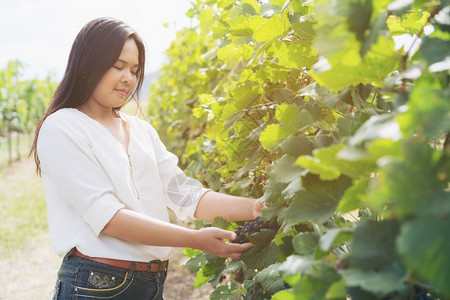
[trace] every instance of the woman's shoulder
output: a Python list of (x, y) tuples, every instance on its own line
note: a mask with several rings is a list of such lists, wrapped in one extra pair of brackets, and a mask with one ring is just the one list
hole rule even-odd
[(64, 120), (69, 121), (73, 119), (76, 119), (76, 116), (80, 113), (77, 109), (73, 108), (62, 108), (54, 112), (47, 117), (45, 121), (52, 122), (58, 120)]
[(80, 124), (83, 124), (80, 114), (82, 114), (77, 109), (73, 108), (63, 108), (54, 112), (48, 116), (46, 118), (42, 124), (41, 131), (50, 130), (64, 130), (64, 131), (69, 129), (73, 130), (75, 128), (80, 128)]

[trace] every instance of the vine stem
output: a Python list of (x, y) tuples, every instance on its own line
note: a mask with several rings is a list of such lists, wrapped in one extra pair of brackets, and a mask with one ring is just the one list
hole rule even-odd
[(254, 300), (259, 293), (257, 286), (257, 285), (256, 281), (253, 286), (254, 288), (253, 292), (251, 296), (251, 300)]
[(359, 221), (359, 219), (355, 217), (352, 213), (348, 212), (347, 213), (351, 216), (357, 221)]
[(378, 92), (377, 88), (374, 93), (374, 95), (371, 102), (371, 105), (373, 105), (373, 104)]
[(277, 102), (269, 102), (265, 103), (262, 103), (256, 104), (248, 108), (248, 110), (264, 106), (269, 106), (275, 104), (280, 104)]
[(449, 131), (446, 135), (444, 142), (443, 147), (444, 152), (449, 152), (450, 154), (450, 133)]

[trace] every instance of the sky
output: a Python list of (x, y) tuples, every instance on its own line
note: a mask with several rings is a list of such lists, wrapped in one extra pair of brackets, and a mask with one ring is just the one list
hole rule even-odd
[[(92, 19), (105, 16), (112, 17), (122, 20), (136, 30), (145, 42), (147, 52), (146, 73), (155, 72), (163, 65), (165, 56), (164, 52), (176, 37), (176, 32), (186, 26), (190, 26), (191, 20), (184, 14), (192, 7), (191, 0), (163, 0), (159, 1), (151, 0), (76, 0), (0, 0), (0, 69), (5, 68), (9, 60), (19, 59), (25, 66), (22, 72), (23, 78), (36, 78), (43, 79), (50, 74), (54, 80), (60, 80), (64, 72), (71, 47), (74, 39), (82, 27)], [(167, 28), (163, 24), (168, 24)]]

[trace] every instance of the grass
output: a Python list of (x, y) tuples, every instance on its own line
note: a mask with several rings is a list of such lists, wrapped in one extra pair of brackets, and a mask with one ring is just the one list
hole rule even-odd
[(0, 170), (0, 189), (2, 192), (0, 195), (0, 225), (0, 257), (10, 256), (15, 250), (24, 246), (28, 239), (39, 235), (47, 231), (47, 223), (46, 206), (44, 192), (41, 180), (36, 174), (34, 168), (34, 163), (30, 158), (23, 161), (14, 163), (12, 166)]
[[(12, 152), (12, 158), (13, 162), (19, 160), (18, 153), (19, 152), (20, 159), (26, 158), (29, 153), (33, 136), (25, 134), (19, 135), (14, 135), (11, 142)], [(0, 171), (8, 167), (8, 163), (9, 157), (8, 150), (9, 146), (6, 137), (0, 137)], [(19, 140), (19, 151), (17, 151), (17, 143)]]
[[(0, 141), (0, 221), (0, 257), (9, 256), (17, 249), (25, 245), (28, 238), (34, 237), (47, 231), (46, 207), (43, 189), (41, 179), (36, 175), (33, 160), (27, 157), (30, 147), (30, 136), (26, 135), (17, 135), (12, 137), (12, 149), (13, 163), (9, 166), (8, 159), (8, 146), (7, 141), (4, 137)], [(19, 138), (19, 153), (21, 158), (18, 162), (16, 144)]]

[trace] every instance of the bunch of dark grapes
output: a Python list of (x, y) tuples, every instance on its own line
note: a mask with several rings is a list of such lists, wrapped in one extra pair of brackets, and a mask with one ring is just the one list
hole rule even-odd
[(243, 226), (238, 226), (235, 230), (236, 235), (237, 235), (236, 239), (235, 239), (229, 242), (233, 243), (237, 243), (239, 244), (248, 243), (249, 241), (247, 236), (260, 231), (262, 230), (260, 229), (269, 229), (277, 232), (280, 227), (280, 225), (275, 221), (265, 221), (261, 220), (259, 216), (253, 221), (251, 221), (245, 222)]

